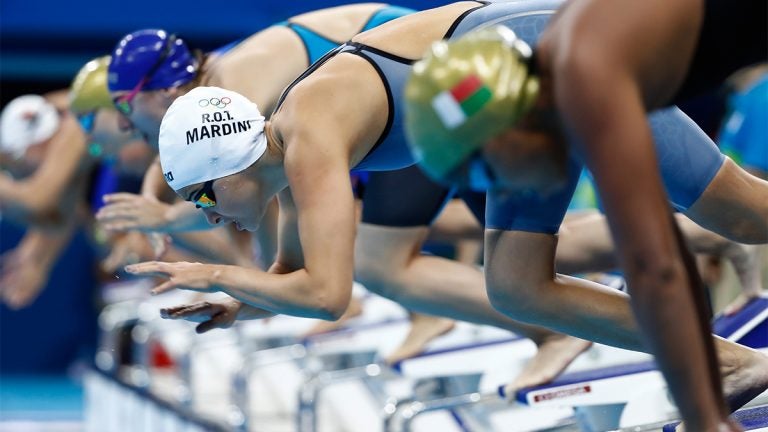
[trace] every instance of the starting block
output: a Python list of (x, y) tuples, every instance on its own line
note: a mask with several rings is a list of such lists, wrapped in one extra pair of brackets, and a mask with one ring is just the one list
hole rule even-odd
[[(551, 383), (522, 390), (517, 393), (516, 398), (519, 402), (532, 406), (572, 406), (587, 430), (606, 430), (652, 423), (662, 423), (678, 417), (677, 410), (668, 394), (665, 381), (653, 362), (642, 362), (562, 375)], [(712, 324), (715, 333), (726, 339), (759, 349), (768, 347), (768, 297), (763, 296), (753, 300), (734, 316), (717, 316)]]

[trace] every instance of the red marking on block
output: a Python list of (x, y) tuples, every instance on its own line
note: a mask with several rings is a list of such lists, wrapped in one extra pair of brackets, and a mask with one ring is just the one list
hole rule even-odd
[(545, 393), (535, 395), (533, 401), (538, 402), (550, 400), (572, 396), (582, 394), (591, 393), (591, 385), (582, 385), (580, 386), (565, 388)]

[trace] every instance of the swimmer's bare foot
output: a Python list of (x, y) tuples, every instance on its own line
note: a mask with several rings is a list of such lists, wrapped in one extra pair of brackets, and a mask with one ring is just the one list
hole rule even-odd
[(528, 361), (523, 370), (504, 390), (508, 398), (513, 398), (517, 390), (524, 388), (548, 383), (561, 374), (573, 361), (577, 357), (591, 346), (592, 342), (562, 334), (551, 334), (541, 341), (537, 342), (538, 349), (536, 355)]
[(455, 323), (452, 319), (414, 313), (411, 313), (411, 326), (408, 334), (402, 344), (392, 353), (385, 360), (386, 363), (391, 365), (408, 358), (418, 355), (424, 351), (428, 343), (438, 337), (451, 331), (455, 327)]
[(363, 312), (362, 302), (358, 298), (352, 297), (345, 313), (336, 321), (323, 321), (319, 322), (305, 333), (303, 337), (308, 337), (317, 335), (343, 328), (350, 319), (360, 316)]
[(763, 289), (762, 284), (762, 270), (760, 253), (760, 249), (754, 245), (747, 245), (734, 242), (731, 242), (724, 252), (733, 266), (742, 288), (740, 295), (726, 307), (723, 313), (727, 315), (733, 315), (746, 305), (748, 302), (758, 296)]
[(768, 388), (768, 356), (752, 349), (737, 345), (738, 349), (718, 349), (718, 356), (720, 361), (723, 380), (723, 392), (731, 412), (737, 410), (763, 392)]

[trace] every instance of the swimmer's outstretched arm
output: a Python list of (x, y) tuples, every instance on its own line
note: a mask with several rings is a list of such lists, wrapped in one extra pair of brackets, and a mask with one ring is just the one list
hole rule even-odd
[(216, 328), (223, 329), (231, 327), (236, 321), (262, 319), (271, 317), (275, 315), (274, 313), (245, 304), (235, 299), (231, 298), (222, 301), (210, 302), (206, 301), (161, 309), (161, 316), (166, 319), (180, 319), (200, 323), (196, 328), (196, 332), (200, 334)]
[[(570, 274), (609, 271), (618, 268), (617, 258), (605, 216), (596, 211), (578, 219), (564, 222), (558, 234), (558, 244), (556, 256), (556, 268), (559, 273)], [(700, 226), (684, 215), (677, 213), (675, 218), (689, 246), (694, 253), (707, 254), (724, 258), (731, 262), (742, 286), (743, 300), (748, 300), (757, 296), (763, 290), (760, 278), (762, 267), (753, 247), (735, 242)]]
[(196, 208), (194, 204), (186, 201), (181, 201), (171, 204), (159, 201), (156, 197), (126, 193), (117, 193), (104, 195), (105, 206), (100, 209), (96, 215), (97, 220), (108, 230), (119, 231), (132, 230), (168, 233), (205, 230), (213, 229), (215, 227), (208, 223), (203, 212)]
[[(689, 266), (690, 255), (678, 237), (660, 178), (651, 134), (646, 118), (646, 104), (658, 102), (644, 93), (666, 85), (664, 74), (680, 65), (673, 62), (685, 61), (685, 51), (680, 47), (677, 32), (695, 29), (696, 20), (692, 20), (686, 8), (700, 8), (700, 1), (683, 1), (673, 4), (657, 1), (584, 2), (571, 5), (571, 15), (566, 18), (567, 12), (560, 16), (561, 32), (553, 31), (554, 41), (549, 57), (556, 103), (567, 125), (582, 139), (587, 164), (594, 174), (632, 295), (632, 305), (647, 344), (655, 355), (683, 417), (691, 429), (706, 430), (727, 420), (721, 385), (716, 373), (718, 366), (703, 310), (703, 293), (695, 269)], [(662, 61), (670, 62), (662, 72), (656, 63), (660, 52), (668, 53), (678, 47), (677, 58), (662, 57)], [(641, 77), (650, 78), (651, 82), (640, 82)]]
[(0, 206), (21, 223), (29, 225), (30, 221), (48, 224), (59, 224), (67, 217), (61, 214), (62, 208), (73, 207), (62, 202), (69, 189), (73, 189), (73, 183), (81, 163), (86, 157), (85, 135), (73, 115), (67, 113), (62, 117), (59, 129), (51, 140), (42, 163), (30, 177), (15, 182), (9, 178), (0, 177)]
[(170, 278), (153, 291), (162, 292), (176, 288), (205, 292), (222, 291), (249, 305), (276, 313), (330, 320), (338, 319), (346, 309), (351, 294), (353, 274), (353, 247), (355, 231), (354, 201), (349, 185), (348, 168), (343, 157), (325, 155), (329, 160), (323, 163), (322, 156), (308, 152), (304, 156), (294, 159), (287, 172), (293, 195), (287, 188), (280, 193), (280, 242), (277, 260), (268, 272), (233, 266), (207, 265), (196, 263), (173, 263), (151, 262), (128, 266), (126, 270), (135, 274), (153, 274)]
[(0, 259), (0, 293), (2, 297), (2, 301), (12, 309), (21, 309), (32, 303), (40, 294), (46, 285), (52, 268), (71, 239), (75, 225), (73, 220), (56, 230), (33, 228), (28, 229), (21, 241), (15, 248), (5, 253)]

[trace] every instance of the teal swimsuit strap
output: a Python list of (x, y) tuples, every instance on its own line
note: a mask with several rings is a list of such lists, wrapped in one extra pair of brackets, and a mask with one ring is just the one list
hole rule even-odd
[(359, 33), (369, 30), (387, 22), (416, 12), (416, 10), (395, 6), (387, 5), (378, 10), (373, 13), (362, 27)]
[(296, 23), (286, 21), (277, 24), (288, 28), (295, 32), (302, 42), (305, 49), (308, 64), (310, 65), (320, 58), (327, 52), (340, 45), (342, 43), (328, 38), (306, 27)]

